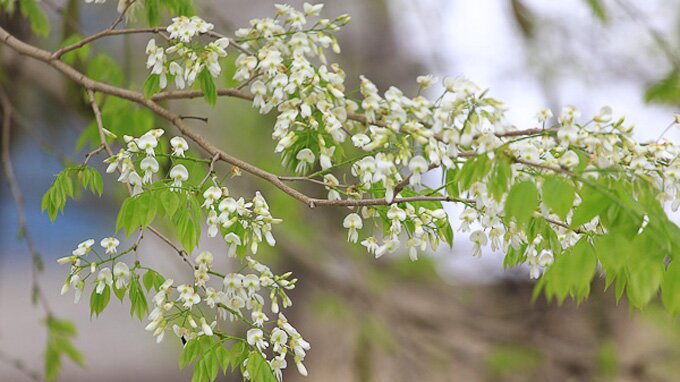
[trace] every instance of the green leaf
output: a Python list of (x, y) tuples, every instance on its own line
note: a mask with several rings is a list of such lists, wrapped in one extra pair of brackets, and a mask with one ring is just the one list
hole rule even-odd
[(61, 370), (61, 359), (64, 354), (83, 368), (85, 365), (84, 358), (80, 352), (72, 344), (71, 339), (76, 336), (76, 330), (74, 325), (70, 321), (57, 319), (49, 315), (45, 322), (47, 329), (47, 344), (45, 352), (45, 377), (47, 381), (55, 381), (58, 377)]
[(136, 205), (136, 213), (140, 222), (140, 225), (144, 228), (148, 227), (153, 221), (156, 215), (157, 204), (153, 194), (153, 192), (144, 192), (136, 197), (138, 198)]
[(667, 76), (648, 87), (645, 93), (645, 101), (649, 103), (655, 103), (675, 105), (680, 104), (680, 75), (677, 69), (673, 69)]
[(180, 199), (176, 192), (174, 192), (169, 189), (166, 189), (161, 192), (160, 197), (161, 203), (165, 211), (167, 217), (172, 219), (179, 206)]
[(144, 286), (149, 293), (152, 287), (158, 292), (160, 287), (164, 282), (165, 278), (157, 272), (149, 269), (143, 277), (143, 282)]
[(94, 315), (99, 316), (104, 310), (108, 304), (110, 300), (110, 292), (111, 292), (110, 288), (107, 284), (100, 295), (94, 289), (90, 299), (91, 317), (94, 313)]
[(140, 284), (137, 277), (132, 277), (131, 280), (129, 290), (129, 296), (131, 304), (130, 314), (132, 316), (136, 315), (141, 322), (148, 311), (148, 303), (146, 297)]
[(557, 215), (563, 220), (567, 217), (566, 216), (572, 207), (575, 196), (575, 188), (572, 183), (562, 178), (554, 176), (550, 176), (545, 178), (542, 189), (543, 202)]
[(491, 168), (492, 163), (489, 159), (487, 154), (480, 154), (480, 155), (469, 159), (466, 161), (461, 169), (456, 175), (456, 179), (459, 184), (460, 190), (466, 190), (475, 182), (487, 175)]
[(550, 296), (555, 295), (560, 303), (569, 295), (574, 296), (578, 302), (584, 299), (589, 295), (591, 281), (595, 274), (597, 267), (597, 258), (591, 244), (584, 238), (579, 241), (574, 247), (560, 255), (556, 256), (554, 262), (544, 274), (546, 294)]
[(489, 190), (496, 201), (500, 201), (507, 190), (512, 176), (512, 170), (509, 161), (504, 159), (500, 156), (498, 156), (488, 183)]
[(201, 348), (198, 339), (190, 339), (185, 345), (180, 354), (179, 361), (178, 360), (180, 369), (184, 368), (191, 363), (199, 356)]
[(156, 74), (150, 74), (147, 78), (144, 83), (144, 94), (146, 98), (150, 98), (161, 90), (160, 81), (160, 75)]
[(576, 228), (591, 221), (595, 217), (607, 209), (607, 208), (612, 201), (605, 195), (590, 186), (584, 186), (580, 193), (579, 193), (582, 199), (581, 203), (574, 211), (571, 222), (571, 227)]
[(591, 9), (594, 15), (602, 22), (607, 22), (607, 14), (602, 0), (585, 0)]
[(154, 26), (160, 24), (160, 6), (158, 0), (145, 0), (144, 3), (146, 8), (147, 20), (150, 26)]
[(676, 316), (680, 311), (680, 260), (674, 260), (669, 265), (664, 274), (661, 287), (663, 304), (666, 309), (671, 315)]
[[(90, 44), (85, 44), (85, 45), (77, 49), (70, 51), (66, 53), (61, 56), (61, 60), (68, 64), (72, 66), (79, 60), (83, 62), (87, 59), (90, 49)], [(61, 47), (65, 47), (78, 42), (84, 37), (77, 33), (73, 34), (62, 42)]]
[(137, 222), (139, 221), (136, 209), (136, 203), (137, 199), (134, 197), (128, 197), (122, 204), (117, 217), (116, 224), (116, 232), (118, 232), (121, 228), (125, 230), (127, 238), (141, 225)]
[(230, 354), (228, 350), (223, 346), (218, 346), (215, 350), (215, 354), (219, 363), (219, 365), (222, 369), (224, 373), (225, 375), (230, 364)]
[(231, 347), (229, 361), (231, 370), (235, 371), (242, 366), (249, 354), (248, 349), (244, 341), (237, 342), (232, 348)]
[(214, 81), (210, 73), (207, 69), (203, 69), (200, 73), (198, 77), (199, 83), (200, 81), (200, 86), (204, 94), (205, 99), (209, 105), (214, 106), (216, 102), (217, 98), (217, 91), (215, 86)]
[(192, 376), (192, 382), (204, 382), (207, 380), (207, 376), (205, 364), (203, 359), (199, 359), (194, 366), (194, 372)]
[[(87, 71), (87, 76), (97, 81), (105, 82), (114, 85), (121, 86), (125, 77), (122, 69), (113, 58), (105, 54), (99, 54), (92, 59), (88, 64)], [(98, 98), (97, 103), (101, 102)]]
[(19, 3), (21, 12), (29, 21), (31, 28), (36, 35), (45, 36), (49, 35), (50, 27), (48, 19), (45, 13), (38, 4), (36, 0), (19, 0)]
[(216, 355), (214, 350), (204, 353), (203, 358), (206, 370), (208, 375), (211, 382), (215, 381), (219, 372), (219, 362)]
[(519, 183), (514, 184), (509, 193), (505, 205), (505, 218), (508, 223), (513, 217), (521, 228), (525, 226), (538, 206), (538, 193), (535, 184), (531, 181), (524, 181)]
[(626, 295), (631, 305), (639, 309), (641, 309), (649, 303), (656, 295), (660, 287), (664, 274), (664, 254), (658, 247), (654, 245), (654, 241), (648, 231), (646, 231), (637, 236), (633, 242), (634, 246), (629, 257), (629, 261), (626, 265), (626, 274), (628, 278), (626, 288)]
[(113, 291), (115, 296), (116, 296), (122, 303), (127, 291), (127, 288), (125, 287), (118, 289), (114, 283)]
[(246, 364), (246, 369), (251, 379), (255, 382), (278, 382), (270, 366), (262, 355), (259, 351), (251, 351), (248, 356), (248, 360)]

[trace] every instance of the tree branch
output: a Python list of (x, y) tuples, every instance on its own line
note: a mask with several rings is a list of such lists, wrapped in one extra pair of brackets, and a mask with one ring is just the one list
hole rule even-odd
[[(461, 200), (447, 196), (419, 196), (404, 198), (395, 198), (392, 203), (388, 203), (382, 199), (340, 200), (331, 200), (315, 198), (309, 196), (288, 185), (276, 175), (233, 156), (216, 147), (201, 135), (193, 131), (184, 121), (181, 115), (176, 114), (155, 102), (166, 99), (182, 99), (202, 96), (203, 92), (194, 90), (182, 91), (171, 91), (160, 93), (148, 99), (141, 93), (93, 80), (77, 70), (58, 59), (57, 55), (26, 43), (17, 39), (0, 26), (0, 40), (5, 44), (20, 54), (25, 55), (48, 64), (90, 92), (99, 92), (129, 100), (147, 108), (169, 122), (182, 134), (194, 142), (212, 157), (216, 156), (222, 161), (267, 181), (290, 196), (312, 208), (319, 206), (355, 206), (384, 205), (395, 203), (425, 201), (447, 201), (456, 202)], [(251, 100), (252, 96), (242, 91), (235, 89), (219, 89), (218, 94)], [(524, 134), (534, 134), (543, 129), (530, 129), (503, 133), (502, 134), (516, 136)], [(359, 122), (366, 122), (365, 116), (351, 113), (347, 117)], [(95, 39), (96, 34), (89, 37), (89, 42)], [(99, 37), (111, 34), (105, 31)]]

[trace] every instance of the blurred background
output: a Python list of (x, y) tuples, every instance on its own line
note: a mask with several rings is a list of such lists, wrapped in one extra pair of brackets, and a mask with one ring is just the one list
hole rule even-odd
[[(300, 280), (288, 315), (313, 346), (306, 360), (310, 381), (675, 381), (680, 373), (680, 324), (654, 305), (636, 313), (596, 281), (589, 300), (579, 305), (569, 301), (560, 306), (541, 299), (531, 303), (532, 284), (525, 268), (503, 270), (501, 252), (474, 258), (464, 235), (456, 236), (454, 248), (443, 248), (413, 263), (402, 254), (372, 259), (360, 248), (347, 245), (341, 225), (344, 209), (310, 210), (256, 178), (246, 175), (226, 181), (233, 194), (249, 197), (260, 189), (271, 204), (273, 215), (285, 220), (274, 232), (281, 245), (261, 254), (280, 272), (291, 270)], [(639, 140), (655, 139), (671, 121), (680, 104), (680, 0), (574, 0), (552, 1), (526, 0), (348, 0), (328, 3), (323, 11), (329, 17), (349, 12), (353, 21), (337, 35), (344, 53), (334, 58), (348, 72), (347, 88), (355, 88), (362, 73), (384, 90), (393, 84), (411, 94), (417, 90), (416, 75), (465, 75), (506, 103), (511, 122), (524, 128), (533, 127), (536, 111), (549, 106), (556, 116), (563, 105), (575, 105), (588, 117), (605, 104), (637, 126)], [(75, 343), (85, 355), (87, 366), (84, 370), (65, 360), (62, 381), (188, 381), (192, 373), (176, 369), (180, 343), (171, 337), (159, 345), (128, 312), (129, 307), (114, 301), (100, 318), (90, 320), (86, 300), (74, 306), (71, 295), (58, 295), (68, 269), (56, 265), (55, 259), (68, 254), (81, 240), (112, 235), (118, 203), (124, 195), (111, 176), (104, 177), (106, 197), (100, 199), (85, 194), (76, 202), (70, 202), (54, 226), (40, 210), (40, 198), (64, 163), (81, 162), (87, 150), (73, 151), (80, 134), (92, 120), (91, 111), (72, 84), (43, 64), (25, 60), (0, 46), (0, 76), (14, 109), (14, 128), (10, 148), (16, 176), (25, 197), (28, 229), (46, 266), (40, 280), (55, 315), (75, 321), (79, 331)], [(45, 341), (44, 312), (31, 304), (31, 262), (24, 242), (18, 238), (17, 210), (5, 182), (0, 189), (0, 381), (31, 380), (16, 367), (40, 372)], [(193, 125), (227, 151), (275, 173), (283, 172), (270, 137), (273, 117), (258, 115), (244, 100), (220, 99), (214, 109), (199, 101), (168, 102), (175, 111), (208, 117), (211, 123)], [(107, 28), (115, 14), (116, 0), (97, 6), (78, 0), (43, 0), (53, 26), (47, 39), (34, 39), (20, 16), (1, 15), (0, 24), (22, 38), (54, 51), (59, 41), (76, 30), (85, 35)], [(197, 13), (226, 35), (251, 19), (274, 14), (273, 1), (197, 1)], [(122, 68), (131, 87), (140, 89), (147, 72), (142, 54), (148, 35), (98, 40), (91, 51), (111, 54)], [(149, 236), (141, 243), (141, 260), (178, 280), (191, 278), (175, 253)], [(221, 254), (224, 245), (205, 238), (199, 247)], [(285, 374), (286, 381), (304, 381), (293, 369)], [(674, 128), (666, 136), (678, 142), (680, 132)], [(310, 187), (309, 194), (322, 192)]]

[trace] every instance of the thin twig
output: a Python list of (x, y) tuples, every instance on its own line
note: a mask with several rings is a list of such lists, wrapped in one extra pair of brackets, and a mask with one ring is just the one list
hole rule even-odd
[(0, 103), (3, 112), (2, 129), (2, 152), (0, 157), (6, 179), (15, 202), (17, 213), (19, 235), (23, 238), (27, 246), (32, 262), (32, 290), (33, 296), (37, 298), (48, 315), (51, 315), (51, 310), (47, 299), (39, 283), (38, 277), (41, 267), (42, 262), (32, 240), (28, 229), (23, 196), (23, 193), (16, 179), (11, 161), (10, 148), (12, 121), (12, 106), (8, 96), (4, 89), (0, 86)]
[(12, 367), (21, 373), (28, 378), (35, 381), (40, 381), (41, 379), (40, 374), (36, 371), (28, 369), (23, 361), (12, 357), (0, 350), (0, 361), (2, 361), (8, 365)]
[(127, 12), (130, 8), (137, 0), (131, 0), (125, 7), (115, 20), (113, 22), (108, 29), (110, 31), (115, 29), (123, 20)]
[[(158, 94), (149, 100), (141, 93), (93, 80), (67, 64), (54, 58), (54, 54), (18, 40), (0, 26), (0, 40), (19, 53), (47, 63), (86, 89), (91, 93), (95, 91), (129, 100), (144, 106), (169, 122), (183, 134), (212, 156), (218, 156), (220, 160), (267, 181), (288, 195), (312, 208), (319, 206), (351, 206), (384, 205), (389, 203), (381, 199), (347, 200), (332, 200), (313, 198), (288, 185), (276, 175), (233, 156), (216, 147), (203, 136), (195, 132), (185, 123), (181, 117), (160, 105), (155, 100), (189, 98), (202, 95), (201, 91), (175, 91)], [(406, 198), (397, 198), (392, 203), (419, 201), (457, 201), (457, 199), (444, 196), (417, 196)], [(217, 94), (232, 95), (246, 99), (252, 99), (252, 96), (235, 89), (221, 89)], [(498, 133), (502, 136), (515, 136), (523, 134), (536, 134), (544, 129), (528, 129), (526, 130)], [(546, 165), (523, 162), (527, 165), (542, 168), (551, 168)], [(349, 118), (357, 120), (365, 120), (364, 116), (350, 114)], [(561, 172), (567, 172), (561, 169), (557, 169)], [(95, 105), (93, 109), (98, 110)]]
[(111, 148), (108, 144), (106, 140), (106, 134), (105, 136), (103, 121), (101, 111), (96, 103), (96, 99), (94, 93), (92, 89), (87, 89), (87, 91), (91, 106), (95, 117), (101, 144), (107, 152), (109, 156), (113, 156), (114, 154)]
[(198, 190), (199, 188), (200, 190), (205, 183), (214, 173), (214, 168), (215, 164), (219, 158), (219, 154), (215, 154), (212, 158), (209, 165), (209, 169), (205, 176), (201, 181), (198, 186)]
[(198, 120), (204, 122), (204, 123), (208, 123), (209, 120), (208, 117), (204, 117), (187, 115), (180, 115), (180, 118), (187, 120)]

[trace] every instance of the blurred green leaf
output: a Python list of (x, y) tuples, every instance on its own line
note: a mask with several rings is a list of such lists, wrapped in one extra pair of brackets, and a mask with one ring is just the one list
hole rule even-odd
[(655, 83), (654, 83), (647, 88), (644, 98), (646, 102), (651, 103), (669, 104), (674, 105), (680, 104), (680, 75), (677, 69), (673, 69), (666, 77)]

